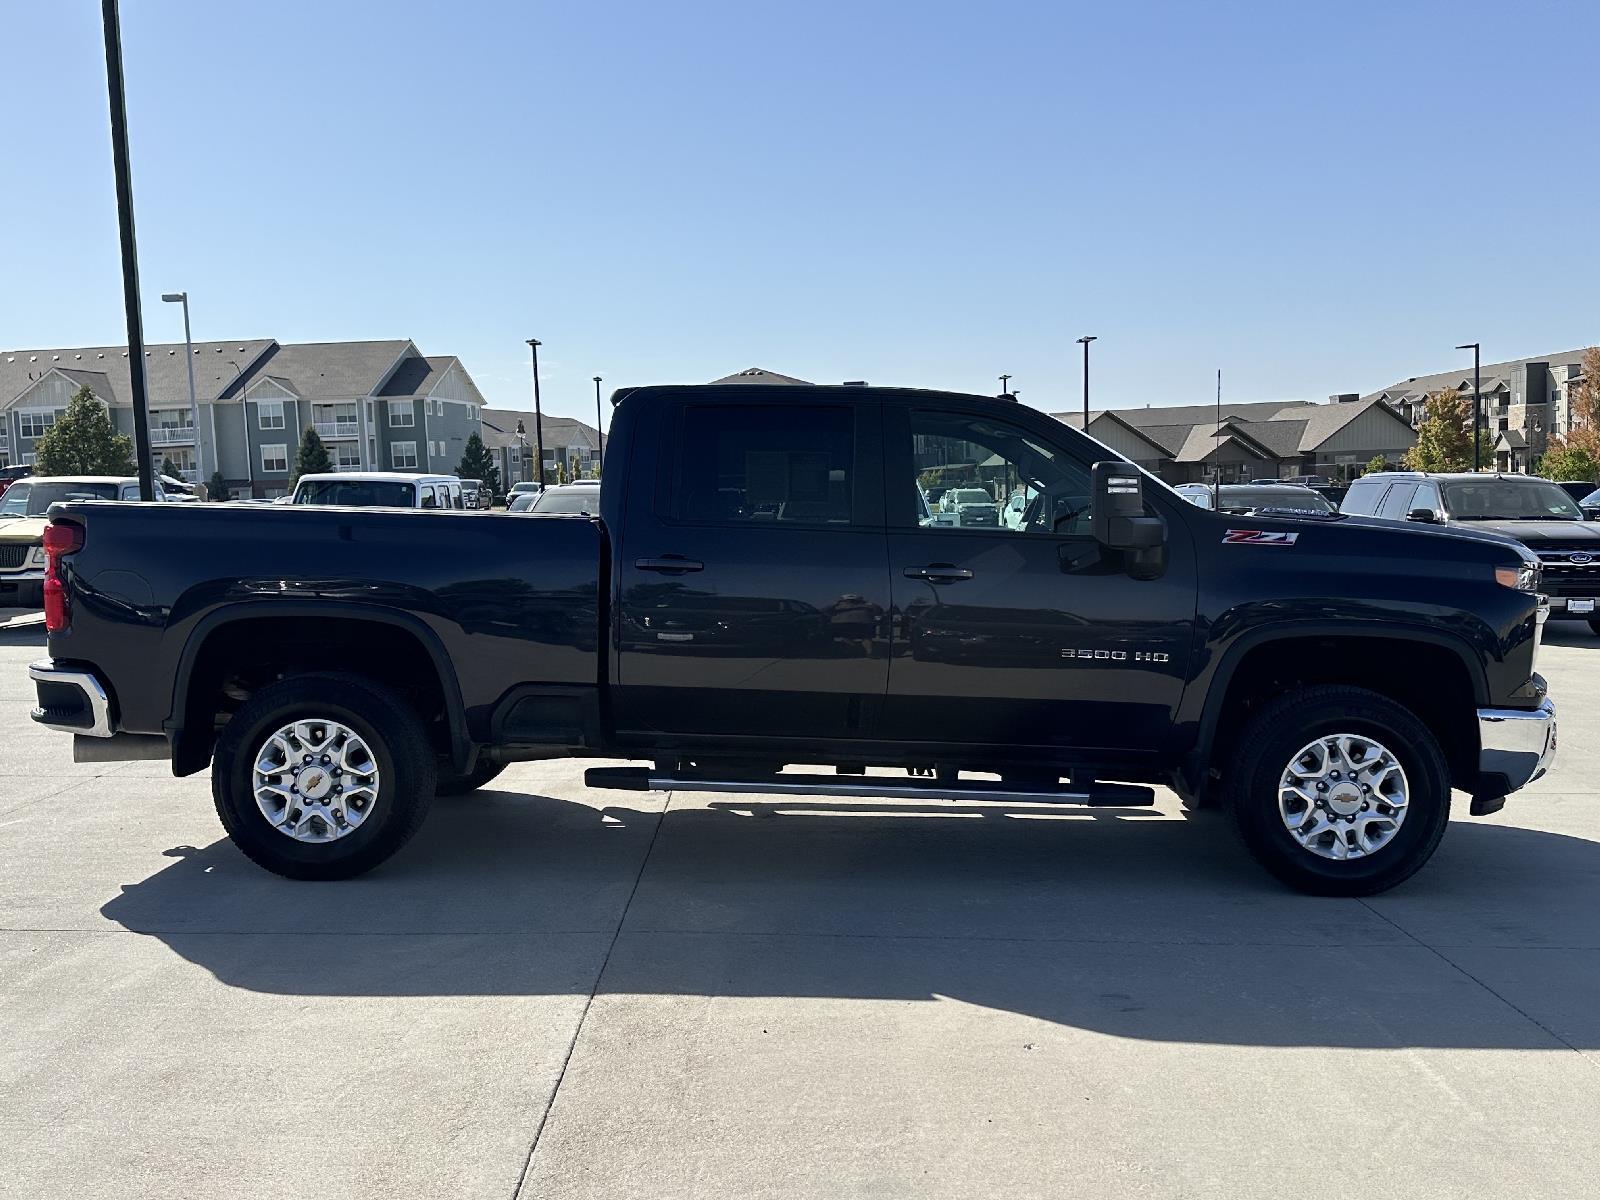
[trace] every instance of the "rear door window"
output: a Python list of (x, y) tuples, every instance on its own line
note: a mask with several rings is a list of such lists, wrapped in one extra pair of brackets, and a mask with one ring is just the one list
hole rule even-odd
[(1351, 486), (1339, 507), (1342, 512), (1357, 515), (1373, 515), (1377, 513), (1382, 500), (1388, 489), (1381, 481), (1363, 485), (1359, 482)]
[(1417, 492), (1417, 484), (1409, 482), (1395, 483), (1384, 499), (1377, 513), (1381, 518), (1399, 520), (1403, 519), (1409, 514), (1411, 498)]
[(689, 523), (847, 526), (856, 521), (855, 411), (842, 406), (690, 405), (684, 411), (672, 475), (671, 517)]

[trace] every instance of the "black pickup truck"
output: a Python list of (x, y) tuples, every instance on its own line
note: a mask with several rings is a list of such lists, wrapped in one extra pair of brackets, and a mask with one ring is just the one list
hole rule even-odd
[[(1437, 847), (1457, 788), (1480, 815), (1547, 770), (1555, 750), (1554, 708), (1535, 669), (1543, 617), (1537, 560), (1507, 537), (1337, 515), (1226, 515), (1198, 509), (1085, 435), (1010, 400), (898, 388), (712, 386), (635, 388), (617, 393), (598, 518), (214, 505), (63, 504), (52, 509), (45, 590), (50, 659), (33, 665), (40, 723), (73, 733), (80, 758), (166, 756), (179, 776), (211, 767), (217, 813), (239, 849), (266, 868), (294, 878), (351, 877), (392, 856), (421, 825), (434, 795), (480, 787), (511, 761), (580, 755), (640, 760), (649, 766), (591, 768), (591, 787), (1150, 805), (1155, 784), (1171, 785), (1190, 806), (1225, 805), (1252, 853), (1289, 885), (1324, 894), (1371, 894), (1411, 876)], [(937, 524), (922, 485), (985, 488), (1000, 503), (1025, 498), (1013, 525)]]

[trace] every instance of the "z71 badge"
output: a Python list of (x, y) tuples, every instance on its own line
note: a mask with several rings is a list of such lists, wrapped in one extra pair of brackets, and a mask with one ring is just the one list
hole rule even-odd
[(1298, 536), (1298, 532), (1287, 532), (1228, 529), (1221, 540), (1225, 544), (1234, 543), (1285, 546), (1294, 545)]

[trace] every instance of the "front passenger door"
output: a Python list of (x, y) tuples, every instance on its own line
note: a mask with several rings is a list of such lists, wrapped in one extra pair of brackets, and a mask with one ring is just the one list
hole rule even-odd
[[(1168, 568), (1158, 580), (1133, 580), (1123, 570), (1120, 555), (1102, 550), (1089, 533), (1090, 463), (1038, 429), (977, 409), (884, 407), (894, 641), (883, 735), (904, 742), (1081, 750), (1100, 748), (1162, 749), (1172, 732), (1171, 715), (1183, 691), (1197, 598), (1193, 554), (1183, 521), (1168, 520)], [(1004, 508), (1021, 497), (1024, 511), (1014, 524), (980, 527), (939, 524), (917, 516), (916, 490), (929, 486), (984, 489)]]

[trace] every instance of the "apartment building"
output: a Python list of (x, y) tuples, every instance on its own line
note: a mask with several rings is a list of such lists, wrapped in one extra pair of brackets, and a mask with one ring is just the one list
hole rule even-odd
[[(410, 339), (284, 344), (272, 339), (195, 343), (192, 356), (199, 421), (196, 427), (189, 401), (189, 365), (184, 344), (150, 345), (145, 352), (152, 457), (157, 465), (169, 458), (186, 479), (207, 479), (218, 469), (236, 494), (271, 498), (290, 488), (294, 459), (305, 428), (316, 428), (337, 468), (449, 473), (458, 464), (468, 436), (481, 430), (484, 400), (463, 364), (455, 356), (425, 356)], [(0, 463), (31, 465), (36, 440), (56, 421), (72, 395), (85, 386), (107, 406), (115, 427), (131, 435), (133, 427), (127, 347), (113, 346), (0, 352)]]

